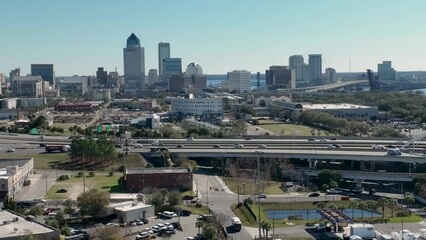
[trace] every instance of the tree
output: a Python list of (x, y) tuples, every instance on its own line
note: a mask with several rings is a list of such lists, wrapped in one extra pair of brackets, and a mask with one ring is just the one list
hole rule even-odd
[(3, 201), (3, 206), (5, 209), (9, 209), (15, 211), (17, 209), (17, 205), (13, 198), (5, 197)]
[(39, 216), (43, 214), (43, 211), (40, 206), (34, 206), (30, 208), (29, 214), (35, 216)]
[(404, 193), (404, 202), (409, 205), (414, 203), (415, 201), (414, 195), (410, 193), (406, 193), (405, 195)]
[(328, 184), (332, 181), (334, 181), (337, 183), (339, 183), (340, 179), (340, 175), (339, 171), (324, 169), (318, 174), (318, 178), (321, 184)]
[(349, 207), (352, 208), (352, 220), (354, 217), (354, 209), (358, 207), (359, 202), (357, 201), (352, 201), (349, 203)]
[(366, 207), (366, 203), (361, 201), (358, 203), (358, 206), (361, 211), (361, 216), (362, 214), (361, 218), (363, 219), (363, 212)]
[(109, 193), (104, 191), (100, 191), (96, 189), (91, 190), (81, 194), (77, 197), (77, 205), (80, 209), (80, 212), (84, 215), (89, 215), (94, 216), (96, 217), (99, 212), (103, 209), (103, 207), (109, 204), (110, 197)]
[(324, 209), (326, 207), (326, 203), (321, 201), (322, 202), (319, 202), (316, 204), (317, 208), (322, 209)]
[(154, 205), (155, 209), (157, 209), (164, 205), (165, 198), (165, 194), (164, 196), (163, 194), (159, 192), (157, 192), (153, 193), (150, 197), (150, 204)]
[(73, 206), (76, 204), (74, 200), (73, 202), (73, 200), (68, 198), (68, 199), (63, 202), (63, 204), (65, 207), (64, 209), (65, 213), (69, 213), (68, 214), (73, 212), (74, 211)]
[(373, 218), (373, 215), (376, 210), (377, 206), (377, 202), (375, 201), (369, 200), (371, 201), (367, 201), (366, 204), (366, 205), (371, 211), (371, 218)]
[(203, 220), (199, 219), (197, 219), (195, 225), (195, 226), (198, 230), (198, 234), (200, 234), (200, 229), (204, 227), (205, 223)]
[(248, 204), (246, 205), (251, 206), (254, 202), (253, 203), (253, 199), (250, 198), (246, 198), (245, 200), (244, 198), (244, 204)]
[(381, 197), (377, 200), (377, 202), (381, 207), (382, 215), (382, 219), (386, 218), (385, 217), (385, 206), (388, 200), (387, 198)]
[(265, 237), (265, 239), (268, 239), (268, 233), (272, 228), (272, 226), (270, 222), (266, 222), (264, 220), (261, 224), (262, 230), (263, 230), (263, 234)]
[(202, 233), (204, 237), (208, 240), (212, 240), (216, 238), (217, 234), (217, 232), (216, 228), (213, 228), (215, 227), (209, 225), (205, 225), (203, 228), (203, 229)]
[(241, 105), (239, 108), (239, 112), (241, 113), (253, 115), (254, 117), (255, 113), (255, 112), (252, 106), (248, 105)]
[(181, 200), (181, 198), (180, 193), (176, 191), (171, 191), (173, 192), (169, 192), (167, 196), (168, 202), (170, 206), (175, 206), (179, 204)]
[(391, 216), (394, 217), (394, 209), (397, 204), (395, 200), (394, 199), (390, 199), (388, 200), (386, 205), (391, 209)]
[(124, 239), (123, 237), (119, 235), (119, 230), (118, 232), (115, 228), (106, 226), (108, 227), (97, 227), (95, 230), (93, 235), (91, 236), (99, 240), (120, 240)]
[(70, 234), (70, 229), (68, 225), (66, 223), (61, 229), (61, 233), (62, 235), (69, 236)]

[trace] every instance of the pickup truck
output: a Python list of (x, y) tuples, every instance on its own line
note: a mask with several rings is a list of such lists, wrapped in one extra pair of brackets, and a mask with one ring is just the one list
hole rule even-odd
[(333, 188), (328, 190), (325, 192), (328, 194), (341, 194), (344, 192), (342, 190), (334, 189)]

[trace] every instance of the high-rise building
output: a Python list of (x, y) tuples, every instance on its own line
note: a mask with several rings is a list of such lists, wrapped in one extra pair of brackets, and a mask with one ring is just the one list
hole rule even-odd
[(323, 84), (322, 83), (322, 55), (320, 54), (310, 54), (309, 57), (309, 81), (314, 84), (317, 85)]
[(256, 85), (259, 90), (260, 86), (260, 72), (257, 72), (256, 79), (257, 80)]
[(158, 75), (161, 76), (163, 75), (164, 68), (163, 67), (163, 63), (164, 59), (169, 58), (170, 58), (170, 43), (166, 43), (160, 42), (158, 45)]
[(332, 68), (326, 68), (325, 71), (324, 78), (324, 82), (322, 83), (327, 84), (336, 83), (337, 81), (336, 74), (336, 70)]
[(266, 70), (265, 73), (266, 80), (266, 84), (270, 89), (289, 88), (295, 88), (296, 86), (296, 81), (295, 70), (293, 70), (286, 66), (270, 66), (269, 70)]
[(113, 72), (109, 72), (107, 79), (107, 81), (106, 86), (112, 88), (119, 88), (120, 86), (120, 78), (119, 74), (115, 68), (115, 71)]
[(125, 47), (123, 50), (124, 66), (125, 88), (132, 89), (137, 89), (142, 87), (145, 83), (145, 62), (144, 49), (145, 48), (141, 47), (139, 38), (133, 33), (127, 39), (126, 49)]
[(39, 76), (15, 76), (12, 82), (11, 83), (11, 88), (14, 94), (19, 97), (19, 96), (32, 97), (39, 97), (43, 96), (44, 90), (43, 81), (41, 77)]
[(191, 63), (187, 66), (185, 73), (185, 75), (189, 75), (187, 76), (194, 75), (203, 75), (203, 71), (202, 67), (199, 64)]
[(42, 76), (40, 77), (45, 81), (49, 82), (50, 85), (54, 88), (55, 88), (55, 76), (54, 65), (52, 64), (31, 64), (31, 75), (34, 76)]
[(181, 58), (165, 58), (163, 61), (163, 76), (182, 75), (182, 65)]
[(242, 93), (251, 91), (251, 72), (244, 70), (235, 70), (227, 73), (227, 77), (229, 85), (229, 91), (232, 92)]
[(289, 68), (293, 70), (295, 70), (296, 77), (296, 81), (300, 81), (303, 80), (302, 73), (302, 67), (304, 63), (304, 59), (302, 55), (293, 55), (289, 57)]
[(158, 74), (156, 69), (149, 69), (148, 74), (148, 80), (149, 84), (153, 84), (157, 82), (158, 82)]
[(378, 64), (378, 78), (381, 80), (396, 80), (396, 71), (393, 67), (392, 69), (392, 62), (390, 61), (383, 61), (383, 62)]
[(11, 70), (11, 72), (9, 74), (9, 81), (12, 82), (14, 77), (19, 76), (20, 76), (20, 68), (18, 68)]
[(98, 69), (96, 73), (97, 80), (99, 84), (106, 85), (107, 83), (108, 76), (108, 72), (103, 70), (105, 69), (102, 67), (98, 67)]

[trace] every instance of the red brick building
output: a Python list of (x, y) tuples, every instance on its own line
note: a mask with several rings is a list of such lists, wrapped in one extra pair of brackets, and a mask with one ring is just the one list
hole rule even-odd
[(191, 169), (183, 168), (139, 168), (135, 169), (127, 169), (125, 175), (126, 186), (126, 190), (130, 192), (141, 192), (145, 188), (165, 188), (169, 190), (175, 189), (185, 191), (193, 189), (193, 177)]
[(99, 107), (95, 104), (89, 103), (58, 103), (55, 107), (55, 111), (65, 111), (84, 112), (92, 112), (97, 110), (98, 108)]

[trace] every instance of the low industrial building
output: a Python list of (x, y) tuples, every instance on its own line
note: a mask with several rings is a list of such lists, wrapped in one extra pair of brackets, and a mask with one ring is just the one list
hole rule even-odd
[(164, 188), (170, 190), (181, 190), (185, 191), (192, 190), (193, 186), (193, 177), (191, 169), (185, 168), (135, 168), (133, 169), (126, 169), (125, 175), (126, 189), (127, 191), (137, 193), (141, 192), (145, 188)]
[(83, 112), (92, 112), (98, 110), (98, 105), (90, 103), (58, 103), (55, 107), (55, 111), (64, 111)]
[(279, 100), (273, 100), (271, 105), (285, 108), (285, 109), (302, 111), (306, 111), (325, 112), (330, 114), (336, 117), (343, 118), (350, 120), (356, 120), (360, 121), (371, 120), (377, 120), (378, 116), (378, 107), (358, 105), (345, 103), (333, 104), (315, 104), (305, 103), (287, 102)]
[(139, 201), (125, 201), (127, 202), (112, 203), (104, 209), (102, 215), (107, 216), (115, 214), (120, 222), (124, 222), (127, 223), (138, 219), (142, 219), (152, 217), (155, 215), (154, 207), (153, 205), (149, 205)]
[(29, 218), (9, 210), (0, 210), (0, 220), (1, 218), (0, 227), (0, 240), (9, 240), (24, 239), (25, 236), (31, 234), (35, 239), (42, 240), (55, 240), (59, 239), (59, 230), (51, 227), (47, 225), (33, 221)]
[(28, 158), (26, 159), (0, 159), (0, 199), (2, 199), (7, 195), (10, 197), (14, 197), (17, 191), (24, 185), (24, 181), (28, 179), (33, 173), (34, 166), (34, 162), (32, 158)]
[(160, 123), (161, 118), (160, 116), (156, 114), (153, 114), (145, 117), (132, 119), (130, 122), (131, 125), (140, 128), (146, 128), (153, 129), (157, 128), (161, 126), (161, 121)]
[(138, 109), (142, 111), (151, 111), (153, 106), (153, 104), (151, 100), (141, 99), (115, 99), (114, 101), (113, 99), (112, 106), (113, 106), (121, 108), (136, 109)]

